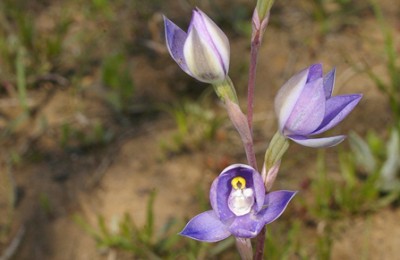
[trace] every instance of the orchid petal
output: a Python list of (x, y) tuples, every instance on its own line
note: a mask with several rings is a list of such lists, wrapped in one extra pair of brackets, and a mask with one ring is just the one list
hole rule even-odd
[(206, 37), (208, 42), (214, 47), (214, 52), (219, 55), (220, 61), (223, 66), (226, 75), (229, 69), (230, 49), (229, 40), (221, 29), (203, 12), (197, 8), (193, 13), (193, 19), (192, 21), (193, 25), (199, 32), (202, 36)]
[(188, 36), (185, 42), (183, 49), (185, 60), (188, 67), (193, 77), (194, 77), (198, 80), (206, 83), (220, 81), (224, 80), (226, 75), (225, 70), (220, 61), (218, 55), (212, 47), (212, 45), (203, 38), (201, 36), (197, 30), (196, 27), (192, 27), (189, 31)]
[(318, 134), (326, 131), (334, 127), (340, 122), (352, 111), (362, 98), (362, 95), (356, 94), (351, 95), (347, 95), (337, 96), (331, 98), (327, 100), (326, 105), (325, 117), (321, 124), (316, 131), (315, 131), (310, 135)]
[(336, 70), (335, 68), (333, 69), (325, 75), (323, 79), (323, 83), (325, 94), (326, 99), (328, 99), (330, 98), (332, 94), (335, 81), (335, 76)]
[(213, 182), (210, 192), (210, 200), (212, 207), (216, 212), (216, 213), (223, 223), (237, 216), (229, 209), (227, 202), (231, 191), (232, 190), (231, 181), (234, 177), (241, 176), (246, 180), (246, 187), (254, 189), (257, 209), (263, 204), (264, 200), (265, 188), (261, 176), (251, 167), (247, 165), (243, 164), (235, 164), (230, 166), (223, 170), (219, 177)]
[(284, 211), (291, 200), (295, 195), (297, 192), (293, 191), (282, 190), (278, 191), (271, 192), (265, 195), (264, 206), (266, 208), (257, 213), (257, 216), (261, 216), (261, 217), (263, 221), (264, 225), (268, 224), (274, 221), (281, 216)]
[(252, 238), (258, 235), (258, 234), (264, 226), (264, 223), (261, 218), (257, 217), (253, 214), (247, 214), (247, 215), (236, 217), (229, 227), (229, 231), (231, 232), (233, 236), (243, 238)]
[(302, 136), (288, 136), (288, 138), (289, 138), (295, 142), (304, 146), (315, 148), (322, 148), (334, 146), (338, 144), (344, 140), (346, 136), (342, 135), (330, 137), (322, 138), (309, 138)]
[(230, 219), (235, 217), (234, 213), (230, 210), (227, 202), (232, 187), (229, 185), (227, 185), (227, 179), (224, 183), (224, 179), (220, 177), (216, 178), (214, 181), (210, 190), (210, 202), (212, 207), (219, 219), (224, 222)]
[(311, 82), (320, 78), (322, 78), (323, 74), (322, 64), (314, 64), (309, 67), (309, 71), (307, 79), (307, 83)]
[(290, 201), (294, 196), (297, 192), (281, 190), (283, 191), (277, 191), (266, 194), (264, 202), (263, 209), (254, 215), (255, 214), (250, 214), (242, 216), (236, 218), (229, 227), (229, 230), (234, 236), (244, 238), (252, 238), (258, 235), (262, 228), (267, 224), (272, 222), (281, 216)]
[(228, 229), (218, 218), (218, 217), (213, 210), (209, 210), (198, 215), (191, 219), (185, 227), (179, 234), (196, 240), (206, 242), (216, 242), (224, 239), (231, 235)]
[(256, 205), (256, 211), (262, 210), (261, 209), (264, 203), (265, 187), (262, 177), (258, 172), (254, 170), (253, 173), (253, 187), (255, 195)]
[[(218, 205), (217, 190), (219, 193), (218, 188), (219, 178), (216, 178), (212, 183), (210, 190), (209, 196), (210, 202), (212, 208), (215, 212), (217, 215), (219, 219), (220, 217), (219, 213), (220, 211)], [(229, 209), (229, 207), (227, 206), (223, 208)], [(227, 192), (229, 191), (224, 191)], [(224, 192), (223, 190), (222, 192)]]
[(285, 124), (284, 134), (290, 134), (294, 133), (297, 135), (306, 135), (314, 131), (320, 125), (324, 118), (325, 110), (325, 97), (324, 90), (322, 87), (322, 77), (307, 84), (298, 98), (289, 118)]
[(284, 128), (284, 127), (294, 108), (299, 97), (304, 89), (308, 74), (309, 69), (305, 69), (292, 77), (281, 87), (275, 99), (275, 109), (277, 116), (279, 120), (279, 128), (282, 133)]
[(177, 63), (181, 68), (183, 70), (190, 75), (192, 75), (191, 74), (188, 69), (187, 65), (184, 58), (183, 49), (185, 41), (187, 37), (187, 33), (185, 32), (170, 20), (167, 17), (163, 16), (164, 20), (165, 30), (166, 44), (169, 52), (172, 57)]

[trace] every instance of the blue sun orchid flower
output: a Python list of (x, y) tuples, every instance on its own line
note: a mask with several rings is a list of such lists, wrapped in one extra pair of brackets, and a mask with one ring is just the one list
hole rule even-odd
[(220, 175), (213, 182), (210, 192), (210, 197), (211, 205), (213, 209), (202, 213), (191, 219), (180, 234), (196, 240), (207, 242), (214, 242), (222, 240), (232, 235), (238, 238), (252, 238), (258, 235), (263, 227), (277, 219), (284, 211), (296, 192), (282, 190), (265, 194), (265, 187), (261, 175), (251, 167), (243, 164), (235, 164), (224, 169)]
[(200, 81), (207, 83), (215, 84), (224, 81), (227, 75), (229, 69), (230, 49), (229, 42), (226, 36), (218, 26), (203, 12), (197, 8), (193, 12), (192, 19), (187, 33), (185, 32), (170, 20), (164, 16), (165, 31), (166, 43), (171, 56), (186, 73)]
[(344, 135), (322, 138), (311, 138), (311, 136), (322, 133), (334, 127), (346, 117), (354, 108), (362, 98), (361, 94), (340, 95), (332, 97), (332, 93), (335, 79), (335, 68), (323, 76), (322, 64), (314, 64), (290, 78), (280, 89), (275, 99), (275, 109), (279, 122), (279, 129), (282, 134), (295, 142), (308, 147), (327, 147), (336, 145), (345, 139)]

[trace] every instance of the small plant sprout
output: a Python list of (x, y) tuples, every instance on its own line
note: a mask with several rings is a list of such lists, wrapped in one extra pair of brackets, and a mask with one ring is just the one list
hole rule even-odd
[[(342, 95), (332, 97), (335, 74), (335, 69), (323, 76), (322, 64), (315, 64), (296, 74), (285, 83), (279, 91), (275, 99), (275, 108), (279, 123), (279, 128), (266, 149), (261, 175), (258, 170), (253, 141), (252, 122), (254, 99), (254, 89), (258, 51), (267, 25), (273, 0), (259, 0), (253, 13), (248, 86), (247, 115), (242, 112), (233, 83), (228, 76), (230, 50), (228, 38), (215, 23), (204, 13), (197, 8), (193, 11), (193, 15), (187, 34), (164, 16), (166, 43), (171, 56), (186, 73), (198, 80), (213, 85), (215, 92), (224, 104), (232, 124), (240, 135), (247, 158), (247, 164), (234, 164), (228, 167), (213, 181), (210, 191), (210, 201), (212, 209), (199, 214), (190, 220), (180, 234), (198, 241), (209, 242), (217, 242), (232, 236), (236, 238), (236, 246), (242, 259), (264, 260), (266, 226), (281, 216), (297, 191), (285, 190), (271, 191), (281, 164), (281, 159), (289, 147), (289, 139), (302, 145), (316, 148), (334, 146), (344, 140), (344, 135), (321, 138), (312, 138), (312, 136), (320, 134), (334, 127), (351, 112), (361, 99), (361, 94)], [(253, 259), (252, 237), (256, 239)]]

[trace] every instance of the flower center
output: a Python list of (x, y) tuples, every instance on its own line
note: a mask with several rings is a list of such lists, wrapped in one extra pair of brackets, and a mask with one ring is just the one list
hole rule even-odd
[(246, 180), (242, 177), (238, 176), (231, 180), (232, 189), (230, 194), (228, 198), (228, 206), (231, 211), (237, 216), (241, 216), (246, 214), (250, 212), (252, 207), (254, 203), (254, 191), (250, 188), (246, 188)]

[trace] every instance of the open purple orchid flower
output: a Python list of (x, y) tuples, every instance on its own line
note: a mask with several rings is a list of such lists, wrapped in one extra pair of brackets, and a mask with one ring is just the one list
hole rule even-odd
[(324, 132), (334, 127), (346, 117), (354, 108), (362, 98), (361, 94), (340, 95), (332, 97), (332, 93), (335, 79), (335, 68), (323, 76), (322, 64), (314, 64), (290, 78), (280, 89), (275, 99), (275, 110), (279, 120), (279, 129), (282, 134), (288, 138), (302, 145), (312, 147), (327, 147), (336, 145), (345, 139), (344, 135), (322, 138), (310, 138), (310, 136), (316, 135)]
[(235, 164), (224, 169), (220, 175), (213, 182), (210, 192), (210, 199), (213, 210), (206, 211), (192, 218), (180, 234), (196, 240), (207, 242), (214, 242), (222, 240), (231, 235), (240, 238), (252, 238), (256, 236), (266, 224), (270, 223), (277, 219), (284, 211), (296, 192), (282, 190), (265, 194), (265, 187), (261, 175), (254, 169), (248, 165), (240, 164)]
[(218, 26), (202, 11), (197, 8), (193, 11), (192, 19), (187, 33), (185, 32), (170, 20), (164, 16), (165, 31), (166, 43), (171, 56), (186, 73), (200, 81), (213, 84), (221, 82), (225, 80), (229, 69), (230, 49), (229, 42), (226, 36)]

